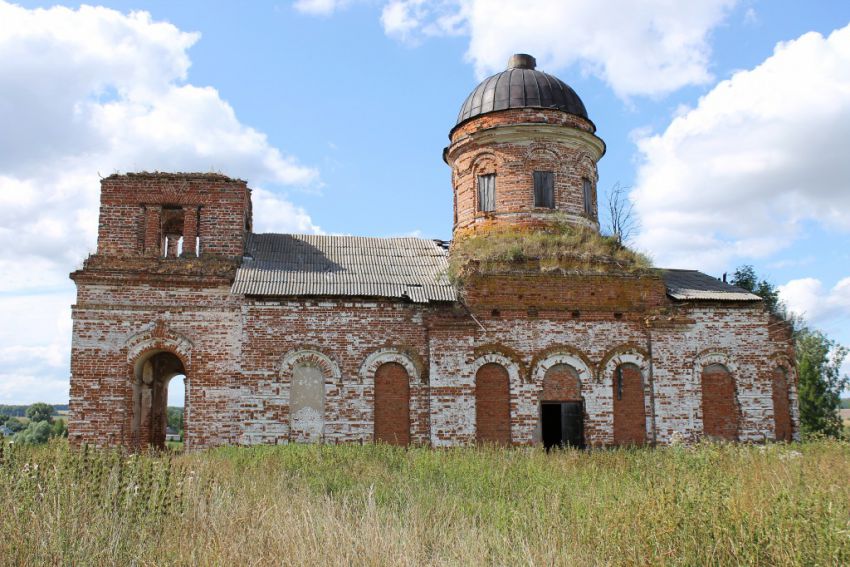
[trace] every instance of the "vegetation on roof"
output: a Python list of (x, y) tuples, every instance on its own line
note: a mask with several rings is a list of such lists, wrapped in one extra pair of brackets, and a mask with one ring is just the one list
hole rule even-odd
[(614, 273), (634, 273), (651, 270), (653, 266), (648, 256), (622, 245), (615, 236), (605, 236), (590, 228), (575, 225), (563, 220), (559, 220), (544, 227), (496, 227), (486, 232), (459, 238), (453, 242), (449, 258), (449, 276), (453, 283), (460, 284), (472, 274), (502, 273), (519, 269), (526, 271), (533, 270), (541, 272)]

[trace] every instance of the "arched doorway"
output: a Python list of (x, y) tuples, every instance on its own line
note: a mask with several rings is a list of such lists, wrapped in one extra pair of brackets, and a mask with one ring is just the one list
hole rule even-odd
[(395, 362), (389, 362), (383, 364), (376, 370), (374, 381), (375, 388), (374, 395), (374, 437), (375, 441), (389, 444), (407, 446), (410, 442), (410, 399), (409, 376), (407, 371), (402, 365)]
[(739, 415), (735, 387), (734, 378), (729, 370), (724, 365), (715, 363), (703, 367), (701, 379), (703, 424), (704, 434), (709, 437), (733, 441), (737, 440)]
[(786, 369), (780, 366), (775, 368), (772, 379), (772, 395), (774, 411), (775, 431), (775, 437), (776, 441), (783, 441), (790, 442), (793, 438), (792, 423), (790, 413), (790, 406), (788, 380), (788, 374)]
[(155, 351), (140, 357), (134, 367), (133, 400), (133, 417), (131, 427), (134, 446), (142, 449), (150, 447), (162, 450), (165, 446), (168, 419), (168, 393), (170, 381), (177, 376), (186, 376), (186, 371), (181, 359), (172, 352), (164, 351)]
[(476, 442), (481, 443), (492, 443), (500, 445), (509, 445), (511, 441), (510, 410), (510, 384), (508, 371), (501, 365), (496, 363), (486, 363), (477, 370), (475, 381), (476, 420)]
[(617, 365), (614, 371), (613, 382), (614, 443), (616, 445), (643, 445), (646, 441), (646, 414), (644, 388), (642, 372), (636, 364), (630, 363)]
[(554, 447), (572, 446), (581, 448), (585, 446), (584, 435), (584, 405), (578, 371), (568, 364), (555, 364), (546, 370), (543, 381), (543, 386), (541, 396), (541, 435), (544, 447), (548, 450)]

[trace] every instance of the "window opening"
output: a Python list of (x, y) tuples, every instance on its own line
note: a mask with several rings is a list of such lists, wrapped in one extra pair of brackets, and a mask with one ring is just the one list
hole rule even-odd
[(478, 210), (486, 212), (495, 211), (495, 174), (478, 175)]
[(533, 171), (534, 189), (534, 207), (555, 208), (554, 191), (554, 173), (550, 171)]
[(584, 177), (583, 182), (583, 188), (584, 210), (585, 214), (589, 216), (593, 215), (592, 189), (592, 185), (590, 180)]

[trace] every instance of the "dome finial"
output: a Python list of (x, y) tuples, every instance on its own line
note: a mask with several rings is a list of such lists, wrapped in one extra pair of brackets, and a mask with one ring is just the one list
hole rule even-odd
[(530, 55), (521, 53), (512, 55), (509, 59), (507, 67), (508, 69), (512, 69), (516, 68), (521, 69), (527, 69), (534, 70), (536, 67), (536, 59)]

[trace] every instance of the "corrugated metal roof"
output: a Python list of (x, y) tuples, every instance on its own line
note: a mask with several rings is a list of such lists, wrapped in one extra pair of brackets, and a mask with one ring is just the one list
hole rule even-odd
[(249, 234), (244, 261), (237, 272), (232, 289), (232, 293), (259, 296), (344, 296), (385, 297), (407, 299), (417, 303), (436, 301), (456, 301), (456, 293), (447, 276), (447, 252), (440, 241), (416, 238), (388, 238), (279, 234)]
[(721, 281), (713, 277), (695, 270), (684, 270), (666, 269), (662, 271), (662, 276), (666, 286), (668, 295), (673, 299), (684, 300), (731, 301), (760, 301), (760, 297), (741, 288)]
[[(245, 255), (232, 287), (232, 293), (256, 296), (349, 296), (399, 298), (418, 303), (457, 301), (457, 295), (447, 276), (448, 242), (416, 238), (389, 238), (280, 234), (250, 234)], [(678, 300), (734, 301), (760, 301), (760, 297), (695, 270), (681, 270), (666, 269), (661, 272), (669, 297)]]

